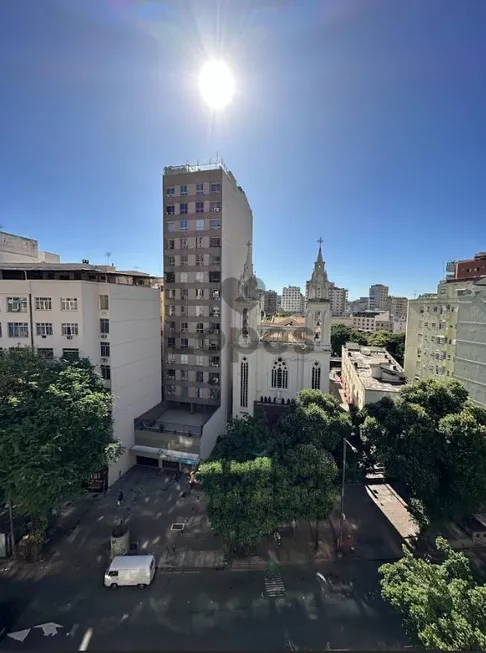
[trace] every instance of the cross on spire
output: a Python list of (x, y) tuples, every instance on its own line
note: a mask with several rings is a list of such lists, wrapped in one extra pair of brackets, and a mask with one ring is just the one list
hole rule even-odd
[(321, 246), (323, 242), (323, 241), (322, 237), (318, 239), (317, 242), (319, 243), (319, 247), (321, 247)]

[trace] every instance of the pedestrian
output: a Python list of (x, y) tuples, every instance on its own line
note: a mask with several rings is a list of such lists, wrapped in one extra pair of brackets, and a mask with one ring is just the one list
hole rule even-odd
[(123, 504), (123, 500), (124, 498), (123, 493), (121, 490), (118, 494), (118, 498), (117, 503), (118, 507), (121, 507)]
[(173, 544), (172, 549), (173, 554), (175, 554), (176, 550), (176, 546), (174, 545)]

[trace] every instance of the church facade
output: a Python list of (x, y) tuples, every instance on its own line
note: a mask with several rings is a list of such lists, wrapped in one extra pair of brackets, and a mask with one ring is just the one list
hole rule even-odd
[(234, 301), (233, 356), (233, 417), (252, 416), (258, 403), (286, 403), (297, 396), (299, 391), (306, 388), (318, 389), (325, 393), (329, 391), (331, 313), (329, 295), (329, 284), (321, 249), (321, 240), (309, 287), (307, 307), (304, 317), (296, 316), (262, 323), (255, 275), (252, 267), (250, 250), (239, 284), (239, 297)]

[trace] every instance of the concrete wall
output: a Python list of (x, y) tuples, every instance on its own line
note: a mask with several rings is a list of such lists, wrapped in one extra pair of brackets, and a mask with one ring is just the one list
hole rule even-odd
[(468, 301), (460, 301), (458, 310), (456, 350), (454, 372), (454, 377), (463, 383), (468, 391), (472, 400), (486, 407), (486, 287), (480, 294)]

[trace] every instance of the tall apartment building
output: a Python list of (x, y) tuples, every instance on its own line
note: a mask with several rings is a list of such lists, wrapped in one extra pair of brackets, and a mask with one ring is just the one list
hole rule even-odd
[(283, 287), (281, 306), (283, 312), (294, 313), (302, 313), (305, 309), (305, 299), (302, 294), (300, 287), (296, 286)]
[(266, 316), (271, 316), (277, 314), (277, 295), (276, 291), (270, 290), (265, 291), (264, 300), (264, 311)]
[(389, 296), (389, 307), (388, 309), (391, 316), (396, 319), (402, 319), (406, 318), (407, 314), (408, 306), (408, 297)]
[(348, 303), (348, 307), (351, 314), (355, 314), (361, 312), (369, 310), (369, 297), (361, 297)]
[(334, 283), (331, 283), (329, 287), (329, 296), (331, 308), (331, 316), (342, 316), (346, 313), (348, 293), (347, 289), (337, 287)]
[(381, 310), (385, 311), (388, 310), (389, 304), (389, 287), (385, 285), (381, 284), (375, 284), (370, 287), (369, 292), (369, 310)]
[(409, 302), (405, 356), (405, 373), (409, 379), (427, 378), (432, 376), (457, 378), (463, 383), (474, 401), (486, 406), (486, 279), (475, 280), (466, 278), (464, 279), (452, 279), (440, 282), (436, 293), (425, 294)]
[[(132, 449), (134, 442), (134, 420), (159, 402), (161, 397), (160, 322), (160, 291), (156, 286), (156, 280), (142, 273), (117, 271), (113, 266), (95, 266), (85, 262), (81, 264), (33, 262), (28, 255), (25, 262), (18, 253), (16, 262), (0, 262), (0, 347), (4, 349), (25, 346), (35, 349), (46, 356), (68, 358), (87, 357), (98, 369), (116, 398), (113, 409), (114, 435), (125, 446), (125, 452), (117, 463), (108, 470), (108, 483), (113, 483), (136, 461)], [(25, 239), (18, 238), (19, 249), (25, 246)]]
[(165, 167), (163, 178), (163, 215), (165, 316), (164, 335), (165, 413), (160, 417), (166, 429), (177, 435), (191, 436), (177, 443), (180, 451), (198, 451), (203, 460), (209, 455), (217, 438), (223, 431), (231, 410), (232, 381), (231, 364), (231, 329), (233, 322), (233, 302), (237, 295), (240, 275), (251, 252), (253, 216), (245, 193), (223, 162)]

